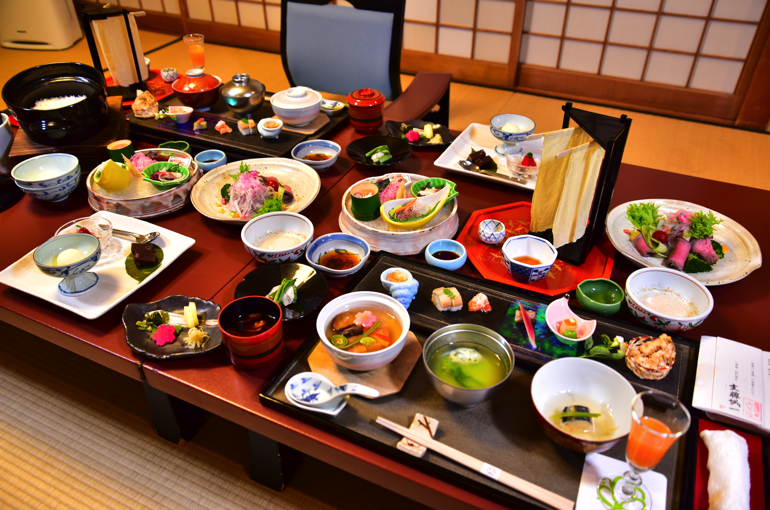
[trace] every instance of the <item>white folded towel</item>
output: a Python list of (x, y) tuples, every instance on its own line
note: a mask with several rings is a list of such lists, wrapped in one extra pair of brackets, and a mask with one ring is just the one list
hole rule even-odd
[(750, 480), (748, 458), (748, 446), (746, 440), (734, 432), (729, 430), (718, 431), (704, 430), (700, 435), (709, 450), (709, 454), (707, 466), (709, 471), (708, 489), (709, 495), (709, 510), (750, 510), (749, 500)]

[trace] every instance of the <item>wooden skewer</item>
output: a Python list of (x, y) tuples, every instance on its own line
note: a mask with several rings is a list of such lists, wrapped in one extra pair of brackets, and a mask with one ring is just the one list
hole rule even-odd
[(530, 496), (559, 510), (574, 510), (575, 502), (516, 476), (499, 469), (471, 456), (435, 440), (418, 435), (412, 431), (382, 417), (377, 417), (376, 422), (416, 443), (420, 444), (456, 462), (476, 471), (516, 490)]

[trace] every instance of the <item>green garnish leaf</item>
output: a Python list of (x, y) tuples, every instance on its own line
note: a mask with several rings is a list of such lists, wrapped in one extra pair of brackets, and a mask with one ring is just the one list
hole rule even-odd
[(128, 255), (125, 262), (125, 268), (128, 275), (139, 282), (143, 281), (151, 274), (161, 266), (164, 256), (163, 250), (158, 246), (151, 243), (151, 245), (156, 256), (156, 264), (152, 266), (142, 267), (140, 268), (136, 266), (132, 253)]
[(724, 252), (721, 244), (713, 240), (711, 240), (712, 247), (719, 258), (719, 259), (723, 259), (724, 257)]
[(222, 198), (225, 199), (225, 203), (229, 203), (230, 199), (230, 191), (231, 185), (232, 184), (228, 183), (221, 188), (221, 192), (220, 193)]
[(454, 299), (455, 297), (452, 291), (448, 288), (444, 288), (443, 291), (450, 299)]
[(602, 359), (622, 359), (626, 356), (621, 351), (621, 339), (618, 337), (611, 338), (605, 334), (600, 335), (601, 343), (596, 345), (591, 337), (584, 342), (584, 354), (579, 357)]
[(711, 210), (706, 213), (701, 211), (694, 213), (690, 220), (689, 232), (693, 239), (704, 239), (712, 236), (713, 234), (714, 226), (720, 224), (723, 220), (716, 217)]
[(268, 295), (267, 297), (272, 300), (281, 305), (283, 294), (296, 282), (296, 278), (292, 279), (286, 279), (284, 278), (281, 283), (279, 287), (275, 292)]
[(683, 268), (684, 273), (692, 273), (709, 272), (713, 270), (713, 266), (705, 260), (696, 254), (690, 252)]
[(641, 232), (643, 226), (646, 226), (654, 232), (657, 228), (658, 224), (664, 216), (658, 212), (660, 207), (651, 202), (647, 203), (635, 204), (630, 204), (627, 209), (627, 217), (634, 227)]

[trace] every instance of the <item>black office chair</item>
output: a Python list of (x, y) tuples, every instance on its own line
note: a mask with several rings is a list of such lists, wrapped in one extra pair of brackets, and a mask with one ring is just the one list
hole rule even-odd
[[(372, 88), (380, 91), (391, 103), (383, 112), (384, 117), (401, 122), (423, 117), (433, 122), (447, 124), (449, 117), (449, 95), (450, 73), (418, 73), (406, 91), (402, 93), (400, 78), (400, 66), (405, 6), (406, 0), (348, 0), (355, 8), (329, 4), (329, 0), (281, 0), (281, 50), (283, 66), (291, 86), (301, 85), (327, 92), (344, 95), (361, 88)], [(428, 115), (437, 103), (438, 111)]]

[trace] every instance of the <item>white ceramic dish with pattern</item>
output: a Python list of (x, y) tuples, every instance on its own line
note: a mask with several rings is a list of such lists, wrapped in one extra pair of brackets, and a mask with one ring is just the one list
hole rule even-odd
[(301, 214), (285, 211), (265, 214), (252, 219), (243, 228), (241, 232), (241, 239), (248, 253), (261, 262), (273, 263), (277, 264), (299, 260), (313, 240), (314, 226), (310, 220)]

